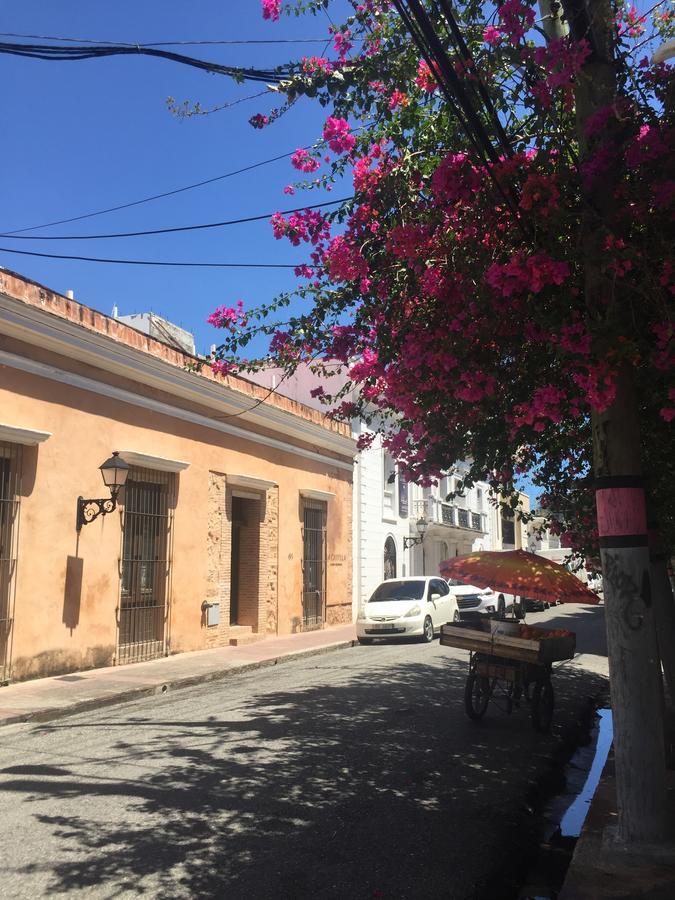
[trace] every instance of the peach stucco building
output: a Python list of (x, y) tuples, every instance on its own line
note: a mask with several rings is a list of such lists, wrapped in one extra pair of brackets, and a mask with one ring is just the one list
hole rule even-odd
[[(128, 326), (10, 272), (0, 270), (0, 680), (21, 679), (121, 663), (350, 621), (352, 565), (351, 529), (353, 440), (346, 426), (327, 421), (321, 413), (239, 378), (214, 376), (208, 368), (195, 371), (199, 361)], [(76, 499), (109, 497), (97, 468), (114, 450), (129, 464), (129, 477), (116, 509), (76, 530)]]

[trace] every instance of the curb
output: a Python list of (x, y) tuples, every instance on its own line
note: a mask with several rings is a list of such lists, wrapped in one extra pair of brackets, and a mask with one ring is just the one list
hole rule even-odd
[(358, 641), (354, 639), (303, 650), (289, 652), (277, 657), (231, 666), (203, 674), (186, 676), (167, 681), (160, 685), (132, 688), (110, 695), (79, 701), (69, 706), (53, 709), (39, 709), (13, 715), (0, 719), (0, 728), (8, 725), (35, 722), (45, 722), (70, 716), (95, 709), (127, 703), (145, 697), (165, 694), (172, 690), (178, 690), (200, 684), (223, 680), (231, 676), (271, 667), (288, 662), (325, 654), (339, 650), (352, 648), (357, 645)]

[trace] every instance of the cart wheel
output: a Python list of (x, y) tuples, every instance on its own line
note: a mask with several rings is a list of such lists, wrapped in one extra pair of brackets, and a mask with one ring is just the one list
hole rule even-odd
[(467, 679), (465, 690), (465, 709), (468, 716), (474, 720), (480, 720), (486, 712), (490, 697), (490, 683), (488, 678), (479, 676), (474, 672), (471, 672)]
[(531, 702), (531, 712), (533, 727), (540, 733), (548, 733), (551, 726), (552, 719), (555, 702), (553, 688), (549, 678), (537, 680), (534, 686)]

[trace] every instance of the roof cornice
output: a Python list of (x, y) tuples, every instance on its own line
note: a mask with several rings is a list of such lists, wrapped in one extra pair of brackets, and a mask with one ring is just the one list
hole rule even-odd
[(49, 312), (35, 307), (0, 291), (0, 332), (24, 342), (164, 392), (208, 409), (220, 417), (236, 417), (240, 423), (247, 423), (338, 454), (354, 457), (355, 443), (351, 437), (329, 429), (269, 403), (260, 402), (254, 397), (174, 365), (160, 358)]

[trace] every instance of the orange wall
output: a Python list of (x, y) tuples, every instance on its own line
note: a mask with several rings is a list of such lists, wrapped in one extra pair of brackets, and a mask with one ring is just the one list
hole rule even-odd
[[(119, 511), (85, 526), (78, 537), (75, 526), (77, 496), (107, 496), (97, 467), (115, 450), (129, 450), (190, 462), (189, 468), (178, 475), (177, 505), (175, 510), (171, 607), (171, 651), (199, 649), (206, 645), (201, 605), (207, 594), (208, 493), (209, 471), (250, 475), (279, 482), (278, 631), (289, 633), (293, 617), (301, 616), (302, 550), (299, 492), (302, 488), (334, 492), (328, 506), (328, 604), (351, 604), (351, 472), (217, 432), (92, 393), (8, 368), (0, 368), (0, 423), (52, 432), (52, 437), (38, 447), (24, 448), (23, 481), (13, 650), (14, 678), (29, 677), (112, 663), (116, 639), (115, 609), (119, 598), (118, 559), (122, 548)], [(81, 566), (81, 591), (77, 578)]]

